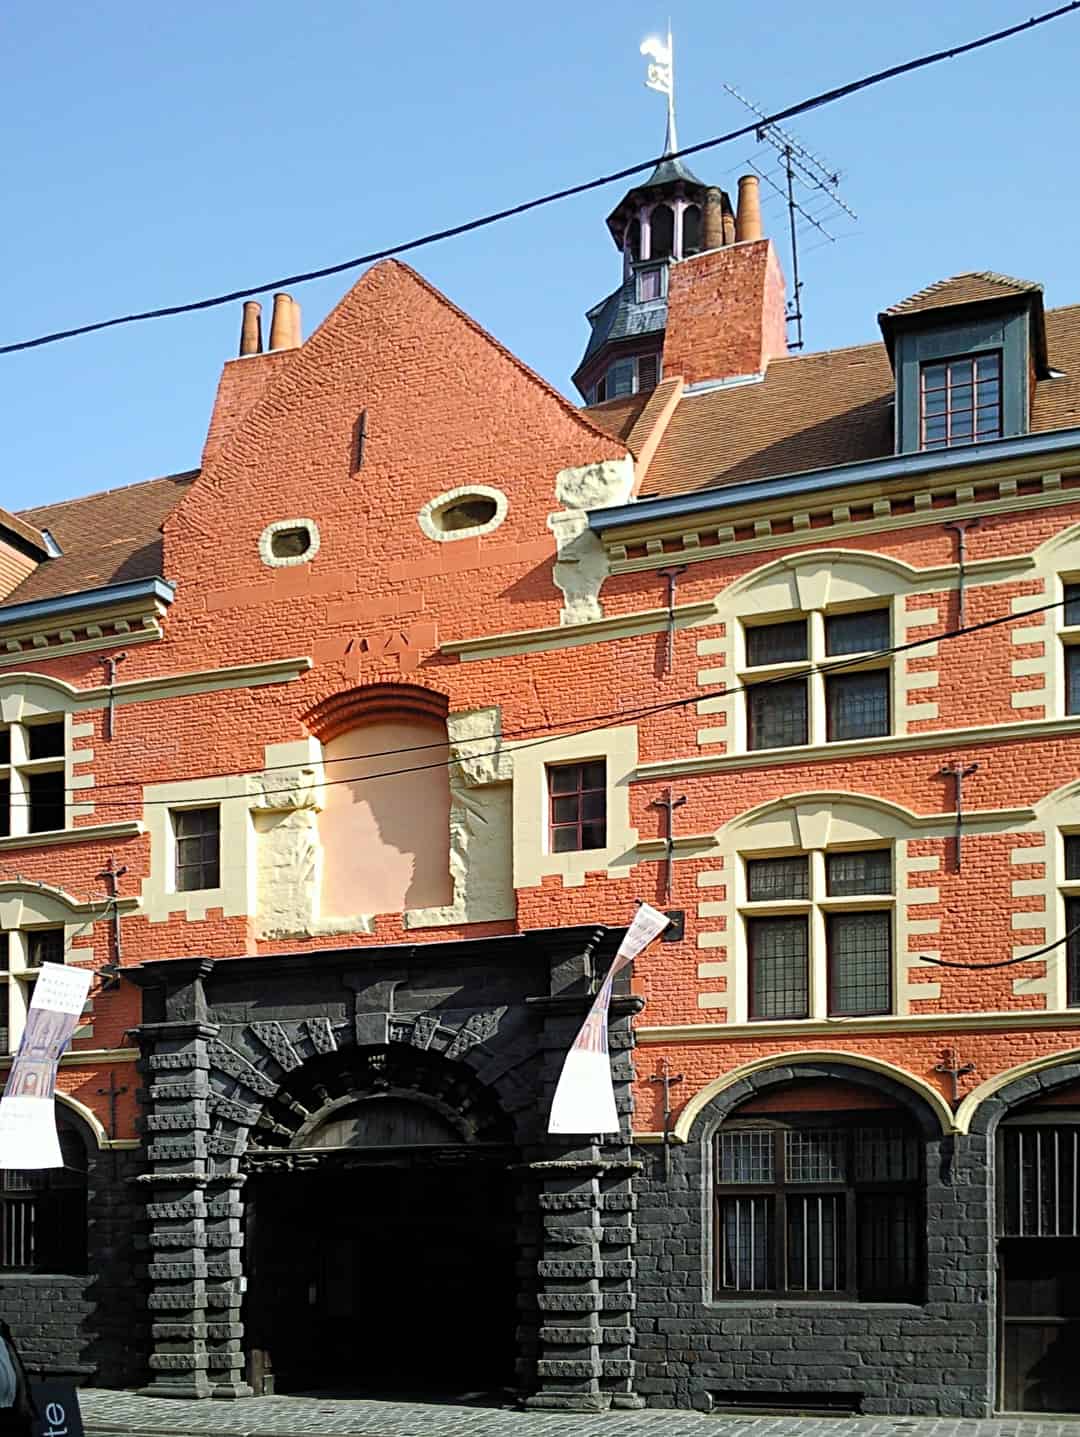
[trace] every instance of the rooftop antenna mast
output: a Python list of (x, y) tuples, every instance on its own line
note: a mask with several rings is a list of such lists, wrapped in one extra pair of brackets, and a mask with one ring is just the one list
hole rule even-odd
[[(838, 190), (842, 174), (820, 156), (811, 151), (789, 131), (768, 120), (766, 113), (731, 85), (724, 83), (724, 89), (762, 122), (756, 132), (759, 143), (766, 143), (776, 151), (780, 159), (779, 169), (772, 173), (760, 168), (751, 160), (750, 168), (783, 199), (788, 210), (792, 281), (792, 296), (787, 309), (787, 323), (795, 325), (794, 336), (787, 344), (791, 351), (801, 350), (804, 344), (802, 300), (802, 284), (799, 261), (799, 218), (822, 234), (827, 241), (834, 242), (836, 237), (821, 222), (835, 212), (857, 221), (857, 215), (840, 197)], [(796, 185), (825, 199), (826, 203), (816, 215), (809, 208), (810, 200), (803, 202), (796, 198)]]

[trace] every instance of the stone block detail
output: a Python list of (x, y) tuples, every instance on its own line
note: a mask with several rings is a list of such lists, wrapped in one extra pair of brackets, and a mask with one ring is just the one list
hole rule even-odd
[(541, 1311), (562, 1312), (596, 1312), (606, 1307), (603, 1298), (611, 1294), (588, 1293), (540, 1293), (536, 1298)]
[(220, 1039), (214, 1039), (207, 1046), (208, 1055), (213, 1066), (242, 1083), (260, 1096), (271, 1097), (277, 1092), (278, 1084), (261, 1072), (241, 1054)]
[(217, 1093), (211, 1093), (208, 1102), (210, 1112), (224, 1119), (249, 1127), (257, 1122), (261, 1112), (259, 1108), (248, 1105), (231, 1098), (227, 1098)]
[(578, 1279), (597, 1279), (604, 1275), (604, 1265), (598, 1261), (572, 1260), (561, 1261), (557, 1260), (541, 1260), (537, 1265), (538, 1274), (542, 1278), (557, 1280)]
[(284, 1026), (276, 1021), (251, 1023), (249, 1030), (252, 1034), (267, 1050), (285, 1071), (291, 1071), (301, 1065), (302, 1060), (294, 1047)]
[(580, 1379), (585, 1378), (595, 1378), (602, 1375), (600, 1362), (588, 1360), (554, 1359), (541, 1359), (537, 1364), (538, 1375), (547, 1377)]
[(337, 1042), (331, 1024), (327, 1018), (312, 1018), (305, 1021), (303, 1026), (316, 1052), (320, 1054), (325, 1054), (333, 1052), (337, 1049)]

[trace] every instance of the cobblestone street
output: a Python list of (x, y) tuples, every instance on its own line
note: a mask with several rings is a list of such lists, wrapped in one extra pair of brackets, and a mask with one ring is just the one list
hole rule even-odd
[(772, 1437), (1080, 1437), (1078, 1419), (1007, 1417), (984, 1420), (903, 1417), (819, 1418), (776, 1416), (705, 1415), (683, 1410), (650, 1409), (636, 1413), (616, 1412), (600, 1415), (547, 1413), (465, 1405), (293, 1396), (190, 1402), (141, 1397), (132, 1393), (87, 1389), (80, 1393), (85, 1428), (94, 1437), (123, 1433), (146, 1437), (199, 1437), (210, 1432), (220, 1437), (296, 1437), (319, 1434), (349, 1437), (661, 1437)]

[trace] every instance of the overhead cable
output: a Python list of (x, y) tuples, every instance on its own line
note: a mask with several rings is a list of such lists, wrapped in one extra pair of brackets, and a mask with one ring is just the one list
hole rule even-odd
[(464, 234), (469, 233), (541, 207), (609, 185), (655, 167), (663, 161), (693, 155), (758, 132), (761, 128), (818, 109), (885, 81), (1000, 42), (1080, 9), (1080, 0), (1070, 0), (1066, 4), (962, 44), (923, 55), (822, 92), (724, 134), (624, 168), (458, 224), (340, 262), (197, 300), (123, 315), (0, 346), (0, 355), (23, 351), (118, 326), (205, 310), (274, 290), (291, 287), (344, 272)]

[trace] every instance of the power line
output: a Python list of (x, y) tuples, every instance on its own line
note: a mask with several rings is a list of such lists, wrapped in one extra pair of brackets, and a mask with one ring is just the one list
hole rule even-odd
[[(654, 705), (613, 711), (605, 715), (589, 715), (546, 727), (564, 728), (586, 723), (568, 736), (580, 736), (598, 732), (621, 721), (644, 718), (712, 699), (728, 697), (818, 673), (831, 674), (848, 667), (865, 665), (931, 644), (966, 636), (1060, 608), (1072, 601), (1063, 599), (1057, 601), (876, 650), (807, 665), (795, 674), (787, 671), (745, 684), (686, 695)], [(505, 740), (517, 734), (535, 732), (537, 725), (481, 736), (475, 742), (494, 741), (494, 748), (428, 764), (371, 774), (322, 781), (318, 788), (365, 782), (460, 765), (496, 756)], [(98, 800), (93, 796), (106, 788), (145, 787), (137, 779), (85, 788), (64, 788), (64, 795), (76, 795), (76, 801), (93, 802), (95, 807), (128, 807), (141, 803), (137, 794), (130, 799)], [(304, 765), (286, 764), (248, 772), (231, 771), (197, 775), (174, 781), (188, 783), (217, 779), (253, 777), (272, 772), (293, 770)], [(325, 762), (361, 762), (446, 746), (442, 741), (429, 744), (397, 747), (369, 754), (321, 761)], [(564, 734), (547, 734), (531, 742), (514, 744), (513, 753), (558, 741)], [(176, 799), (142, 799), (142, 806), (176, 806)], [(10, 807), (30, 807), (29, 800), (9, 799)], [(248, 794), (221, 795), (220, 802), (252, 796)]]
[(923, 955), (913, 955), (923, 962), (944, 968), (977, 971), (1003, 968), (1033, 961), (1065, 943), (1080, 934), (1080, 922), (1059, 938), (1032, 952), (1007, 959), (984, 963), (961, 963)]
[(730, 132), (627, 167), (461, 223), (345, 261), (190, 302), (123, 315), (0, 346), (0, 355), (24, 351), (113, 327), (209, 309), (241, 299), (331, 276), (465, 234), (559, 201), (597, 189), (653, 168), (664, 160), (697, 154), (756, 132), (762, 128), (830, 104), (885, 81), (991, 45), (1080, 9), (1080, 0), (1071, 0), (1059, 7), (962, 44), (912, 59), (822, 92)]

